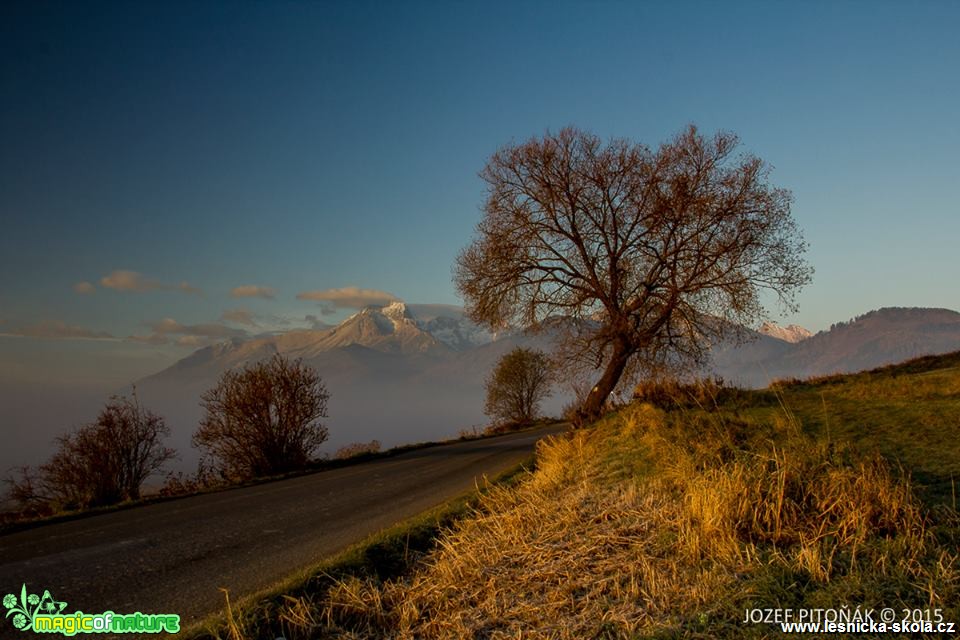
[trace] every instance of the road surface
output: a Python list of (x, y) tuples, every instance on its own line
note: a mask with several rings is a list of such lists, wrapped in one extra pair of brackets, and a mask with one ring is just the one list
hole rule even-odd
[[(221, 587), (229, 589), (232, 600), (268, 587), (301, 568), (319, 561), (376, 532), (473, 488), (477, 479), (498, 474), (529, 455), (537, 439), (565, 429), (559, 426), (540, 430), (428, 448), (353, 466), (260, 485), (168, 501), (45, 526), (0, 536), (0, 594), (19, 594), (22, 582), (32, 594), (49, 590), (55, 600), (68, 602), (64, 612), (179, 613), (183, 627), (224, 607)], [(14, 631), (8, 619), (0, 621), (4, 631)]]

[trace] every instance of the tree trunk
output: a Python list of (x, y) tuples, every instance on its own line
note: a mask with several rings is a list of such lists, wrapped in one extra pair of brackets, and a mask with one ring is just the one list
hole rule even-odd
[(601, 417), (605, 402), (617, 385), (633, 352), (624, 341), (615, 341), (611, 357), (600, 379), (591, 390), (582, 406), (578, 411), (575, 422), (578, 427), (594, 421)]

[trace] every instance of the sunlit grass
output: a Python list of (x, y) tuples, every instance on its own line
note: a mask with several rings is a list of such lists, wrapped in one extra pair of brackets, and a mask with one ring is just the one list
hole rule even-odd
[(811, 384), (783, 385), (782, 390), (784, 401), (803, 421), (805, 428), (818, 436), (847, 441), (865, 452), (875, 450), (909, 470), (922, 497), (929, 502), (954, 505), (956, 485), (960, 480), (960, 368), (960, 357), (952, 353), (948, 356), (924, 358), (902, 365), (885, 368), (873, 373), (831, 377)]
[[(366, 571), (338, 577), (322, 588), (273, 601), (276, 630), (289, 638), (499, 638), (768, 637), (771, 626), (741, 624), (746, 608), (791, 607), (942, 608), (945, 620), (960, 621), (960, 525), (948, 479), (959, 463), (960, 372), (948, 358), (938, 362), (803, 383), (785, 383), (765, 392), (720, 392), (716, 386), (684, 397), (647, 388), (645, 397), (660, 405), (635, 403), (587, 429), (540, 443), (537, 470), (515, 487), (492, 489), (469, 514), (439, 536), (435, 547), (411, 571), (391, 577)], [(263, 637), (264, 626), (235, 627), (236, 638)]]
[(524, 478), (535, 461), (530, 458), (482, 484), (475, 489), (419, 515), (408, 519), (369, 537), (318, 564), (310, 565), (269, 588), (242, 598), (225, 593), (225, 610), (192, 625), (181, 633), (184, 638), (234, 640), (279, 637), (314, 637), (323, 626), (319, 617), (323, 612), (324, 596), (332, 586), (358, 576), (382, 581), (399, 576), (410, 570), (435, 546), (436, 539), (458, 521), (472, 514), (482, 495), (493, 488), (510, 486)]

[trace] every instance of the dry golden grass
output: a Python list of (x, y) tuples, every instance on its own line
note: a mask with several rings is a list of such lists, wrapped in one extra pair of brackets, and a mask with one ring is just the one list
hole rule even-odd
[[(371, 579), (345, 578), (315, 600), (289, 598), (283, 614), (287, 637), (406, 638), (604, 638), (664, 636), (739, 637), (752, 630), (739, 624), (745, 606), (785, 606), (780, 582), (804, 585), (796, 599), (821, 606), (909, 604), (956, 609), (960, 593), (956, 540), (937, 540), (907, 481), (882, 458), (856, 455), (841, 446), (802, 435), (792, 415), (763, 428), (715, 414), (665, 413), (648, 405), (634, 405), (590, 430), (541, 442), (537, 471), (517, 488), (491, 490), (475, 514), (441, 537), (437, 548), (411, 576), (381, 583)], [(942, 515), (957, 531), (956, 513), (945, 511)]]

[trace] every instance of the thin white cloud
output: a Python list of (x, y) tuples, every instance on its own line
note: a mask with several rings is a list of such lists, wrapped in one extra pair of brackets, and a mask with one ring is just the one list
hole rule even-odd
[(233, 288), (230, 293), (232, 297), (237, 298), (251, 298), (251, 297), (267, 299), (273, 299), (275, 296), (275, 291), (272, 287), (259, 285), (244, 285)]
[(138, 272), (127, 270), (116, 270), (100, 279), (100, 283), (103, 287), (119, 291), (130, 292), (143, 292), (152, 290), (162, 288), (162, 284), (154, 280), (147, 279)]
[(168, 337), (164, 335), (154, 333), (142, 336), (134, 335), (127, 336), (127, 340), (155, 345), (167, 344), (169, 341)]
[(150, 325), (154, 332), (161, 335), (172, 334), (192, 335), (211, 338), (219, 338), (242, 337), (246, 335), (246, 331), (229, 327), (225, 325), (216, 323), (205, 323), (189, 325), (182, 324), (172, 318), (166, 318)]
[(81, 281), (73, 285), (73, 291), (79, 294), (85, 295), (94, 293), (96, 291), (95, 287), (92, 283), (85, 281)]
[(331, 328), (333, 325), (328, 324), (319, 319), (316, 315), (309, 314), (305, 316), (305, 321), (309, 324), (311, 329), (316, 330), (322, 330)]
[(360, 309), (369, 306), (382, 306), (400, 300), (397, 296), (387, 292), (370, 289), (366, 289), (350, 286), (349, 287), (303, 292), (297, 295), (297, 299), (314, 301), (324, 303), (324, 307), (321, 308), (321, 313), (324, 313), (323, 309), (331, 306), (337, 308)]
[(233, 309), (222, 312), (221, 321), (244, 325), (252, 327), (258, 326), (253, 313), (245, 309)]
[(26, 326), (10, 329), (0, 334), (9, 337), (21, 337), (55, 339), (109, 340), (115, 340), (114, 336), (106, 332), (92, 330), (77, 326), (67, 324), (61, 321), (43, 321)]
[(230, 327), (223, 324), (217, 323), (183, 324), (172, 318), (165, 318), (159, 321), (146, 325), (151, 329), (151, 333), (146, 335), (130, 335), (126, 339), (131, 341), (154, 345), (169, 344), (175, 344), (181, 346), (204, 346), (217, 342), (233, 338), (244, 338), (250, 335), (246, 330)]
[(191, 285), (187, 282), (183, 280), (176, 288), (181, 291), (190, 294), (199, 295), (203, 292), (198, 288)]
[(191, 294), (200, 294), (201, 290), (184, 281), (176, 285), (166, 284), (157, 280), (145, 277), (139, 272), (121, 269), (114, 271), (100, 279), (100, 286), (122, 292), (135, 292), (139, 293), (157, 290), (176, 290)]

